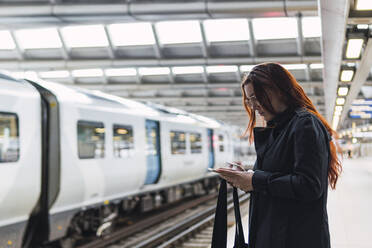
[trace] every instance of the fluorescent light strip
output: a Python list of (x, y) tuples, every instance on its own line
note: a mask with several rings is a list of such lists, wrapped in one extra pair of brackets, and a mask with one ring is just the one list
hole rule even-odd
[(344, 82), (350, 82), (352, 80), (354, 73), (354, 71), (352, 70), (342, 70), (341, 75), (341, 81)]
[(236, 66), (209, 66), (206, 68), (208, 73), (219, 73), (232, 72), (236, 72), (238, 71), (238, 67)]
[(204, 73), (204, 68), (201, 66), (184, 66), (180, 67), (173, 67), (172, 70), (173, 74), (200, 74)]
[(361, 53), (361, 51), (364, 41), (363, 39), (349, 39), (347, 44), (346, 51), (346, 58), (352, 59), (353, 58), (359, 58)]
[(86, 69), (74, 70), (72, 71), (72, 75), (75, 77), (101, 77), (103, 76), (103, 72), (102, 69), (98, 69), (98, 68), (96, 69)]
[(323, 69), (324, 67), (324, 65), (320, 63), (318, 64), (319, 63), (314, 64), (316, 63), (312, 64), (310, 64), (310, 69)]
[(109, 77), (124, 76), (136, 76), (137, 74), (137, 72), (135, 68), (114, 68), (110, 69), (106, 69), (105, 71), (105, 75)]
[(143, 67), (138, 69), (139, 70), (139, 74), (144, 76), (149, 75), (168, 75), (170, 73), (170, 69), (167, 67), (146, 67), (148, 68)]
[(286, 64), (282, 66), (288, 70), (298, 70), (305, 69), (307, 68), (306, 64)]
[(256, 66), (254, 65), (241, 65), (240, 67), (240, 71), (245, 72), (249, 72)]
[(339, 105), (343, 105), (345, 102), (345, 98), (341, 98), (340, 97), (336, 98), (336, 104)]
[(39, 72), (39, 76), (42, 78), (66, 78), (70, 76), (70, 75), (69, 71), (65, 70), (62, 70), (58, 71), (51, 71)]
[(341, 96), (346, 96), (348, 93), (348, 89), (349, 91), (348, 87), (339, 87), (338, 90), (338, 95)]

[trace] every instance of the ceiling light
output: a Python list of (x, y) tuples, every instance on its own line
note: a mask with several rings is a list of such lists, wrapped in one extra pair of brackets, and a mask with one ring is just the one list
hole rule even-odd
[(341, 81), (344, 82), (350, 82), (352, 79), (354, 74), (354, 70), (346, 69), (348, 70), (342, 70), (341, 75)]
[(149, 75), (168, 75), (170, 73), (170, 69), (167, 67), (149, 67), (147, 68), (139, 68), (139, 74), (144, 76)]
[(339, 87), (338, 90), (338, 95), (341, 96), (346, 96), (348, 92), (348, 87)]
[(110, 69), (106, 69), (105, 71), (105, 75), (109, 77), (126, 76), (136, 76), (137, 74), (137, 72), (135, 68), (114, 68)]
[(57, 71), (49, 71), (39, 72), (40, 77), (43, 78), (66, 78), (70, 76), (70, 75), (69, 71), (65, 70), (61, 70)]
[(368, 29), (369, 27), (369, 25), (367, 24), (358, 24), (357, 27), (359, 29)]
[(238, 69), (237, 66), (209, 66), (206, 68), (208, 73), (218, 73), (233, 72), (237, 72)]
[(241, 65), (240, 67), (240, 71), (245, 72), (250, 72), (252, 70), (255, 65)]
[(335, 106), (335, 111), (339, 111), (338, 112), (342, 111), (343, 107), (341, 106)]
[(362, 48), (364, 41), (363, 39), (359, 38), (357, 39), (349, 39), (347, 43), (346, 52), (346, 58), (350, 59), (355, 58), (359, 58), (361, 53)]
[(204, 68), (201, 66), (184, 66), (180, 67), (173, 67), (172, 70), (173, 74), (200, 74), (204, 73)]
[(345, 101), (345, 98), (341, 98), (340, 97), (336, 98), (336, 104), (339, 105), (344, 105)]
[(339, 116), (334, 115), (333, 117), (332, 126), (333, 129), (336, 130), (338, 125), (339, 120)]
[(358, 10), (372, 10), (372, 1), (370, 0), (357, 0), (355, 5), (355, 9)]
[(287, 64), (282, 66), (288, 70), (295, 70), (306, 69), (307, 67), (307, 65), (305, 64)]
[(323, 69), (324, 67), (324, 65), (320, 63), (313, 63), (315, 64), (310, 64), (310, 68), (313, 69)]
[(84, 69), (74, 70), (72, 71), (72, 75), (75, 77), (99, 77), (103, 76), (103, 72), (102, 69), (98, 69), (98, 68), (96, 69)]

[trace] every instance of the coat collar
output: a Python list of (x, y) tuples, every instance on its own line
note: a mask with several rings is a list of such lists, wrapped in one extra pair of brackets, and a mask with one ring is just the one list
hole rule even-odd
[(296, 112), (301, 111), (301, 109), (292, 107), (288, 107), (287, 109), (282, 112), (278, 114), (271, 120), (267, 122), (267, 127), (255, 127), (254, 130), (254, 141), (257, 155), (263, 155), (265, 152), (270, 146), (274, 141), (274, 137), (272, 131), (274, 130), (276, 131), (281, 129), (291, 120), (293, 116)]
[(271, 120), (267, 122), (267, 127), (270, 128), (279, 128), (286, 124), (291, 118), (295, 112), (296, 110), (297, 109), (289, 105), (284, 111), (279, 113)]

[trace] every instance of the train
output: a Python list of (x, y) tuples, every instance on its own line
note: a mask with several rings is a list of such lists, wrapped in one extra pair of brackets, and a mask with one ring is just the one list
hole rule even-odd
[(224, 162), (236, 160), (237, 154), (242, 148), (251, 149), (247, 143), (240, 138), (241, 130), (213, 119), (157, 104), (130, 100), (101, 92), (88, 90), (41, 80), (16, 79), (4, 73), (0, 74), (0, 247), (39, 247), (56, 242), (62, 247), (68, 247), (74, 234), (91, 233), (102, 235), (116, 217), (139, 208), (143, 212), (191, 195), (206, 193), (218, 184), (218, 177), (207, 169), (224, 166)]

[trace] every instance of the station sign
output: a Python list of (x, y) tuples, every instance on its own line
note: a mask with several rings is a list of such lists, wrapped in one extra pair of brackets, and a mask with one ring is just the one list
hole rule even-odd
[(348, 113), (349, 118), (358, 119), (371, 119), (372, 117), (372, 99), (355, 99), (352, 104)]

